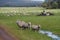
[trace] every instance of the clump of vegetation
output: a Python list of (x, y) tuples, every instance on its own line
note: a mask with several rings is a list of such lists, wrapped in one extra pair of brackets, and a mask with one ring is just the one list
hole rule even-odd
[(53, 9), (60, 8), (60, 0), (53, 0), (55, 1), (51, 0), (53, 1), (48, 0), (48, 2), (44, 2), (42, 5), (42, 7), (49, 9)]

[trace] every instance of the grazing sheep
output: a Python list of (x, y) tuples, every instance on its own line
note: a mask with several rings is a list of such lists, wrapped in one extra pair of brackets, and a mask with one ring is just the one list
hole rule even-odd
[(25, 29), (30, 28), (30, 23), (27, 23), (23, 21), (18, 21), (16, 22), (19, 28), (21, 28)]
[(47, 12), (46, 16), (50, 16), (49, 12), (48, 14)]
[(49, 12), (47, 12), (43, 10), (44, 11), (40, 13), (42, 14), (38, 14), (37, 16), (48, 16), (55, 15), (53, 13)]
[(50, 15), (48, 16), (53, 15), (55, 15), (53, 13), (49, 12), (46, 13)]
[(32, 25), (31, 29), (32, 27), (32, 30), (36, 31), (34, 30), (38, 31), (39, 31), (39, 30), (41, 26), (39, 25)]
[(19, 28), (23, 28), (22, 27), (21, 21), (17, 20), (16, 23), (17, 24)]
[(42, 13), (37, 15), (38, 16), (46, 16), (46, 13), (40, 12)]
[(20, 20), (16, 21), (17, 24), (19, 28), (27, 29), (31, 29), (30, 28), (35, 31), (40, 31), (38, 30), (42, 27), (39, 25), (31, 25), (31, 22), (25, 23), (27, 22), (22, 21), (18, 21)]
[(26, 23), (25, 22), (22, 26), (23, 30), (24, 29), (28, 28), (28, 24)]

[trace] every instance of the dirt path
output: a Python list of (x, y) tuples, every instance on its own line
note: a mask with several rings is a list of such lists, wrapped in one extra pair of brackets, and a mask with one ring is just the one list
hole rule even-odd
[(9, 33), (5, 31), (7, 30), (3, 30), (5, 29), (0, 26), (0, 40), (19, 40), (16, 38), (12, 37), (12, 35), (8, 34)]

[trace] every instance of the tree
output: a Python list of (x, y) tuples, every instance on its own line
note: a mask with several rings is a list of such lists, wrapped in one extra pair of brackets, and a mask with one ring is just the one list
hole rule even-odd
[(4, 7), (9, 7), (9, 5), (7, 4), (5, 4)]
[(60, 0), (45, 0), (44, 4), (43, 2), (43, 7), (50, 9), (53, 8), (60, 8)]
[(46, 2), (45, 1), (42, 5), (42, 7), (46, 8), (48, 6)]
[(53, 2), (52, 4), (52, 8), (58, 8), (58, 3), (57, 2)]
[(60, 0), (57, 0), (58, 6), (59, 9), (60, 7)]

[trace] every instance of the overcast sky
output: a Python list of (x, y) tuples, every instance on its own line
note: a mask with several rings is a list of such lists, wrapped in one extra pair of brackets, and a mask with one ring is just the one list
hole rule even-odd
[[(33, 1), (43, 1), (45, 0), (31, 0)], [(32, 1), (30, 0), (19, 0), (20, 1)], [(0, 0), (1, 1), (6, 1), (4, 0)], [(13, 1), (13, 0), (9, 0), (11, 1)], [(17, 0), (15, 0), (15, 1), (19, 1)], [(8, 0), (6, 0), (8, 1), (10, 1)]]
[(0, 0), (0, 5), (11, 4), (17, 4), (15, 5), (20, 4), (30, 3), (32, 1), (45, 1), (43, 0)]
[(43, 0), (32, 0), (35, 1), (45, 1)]

